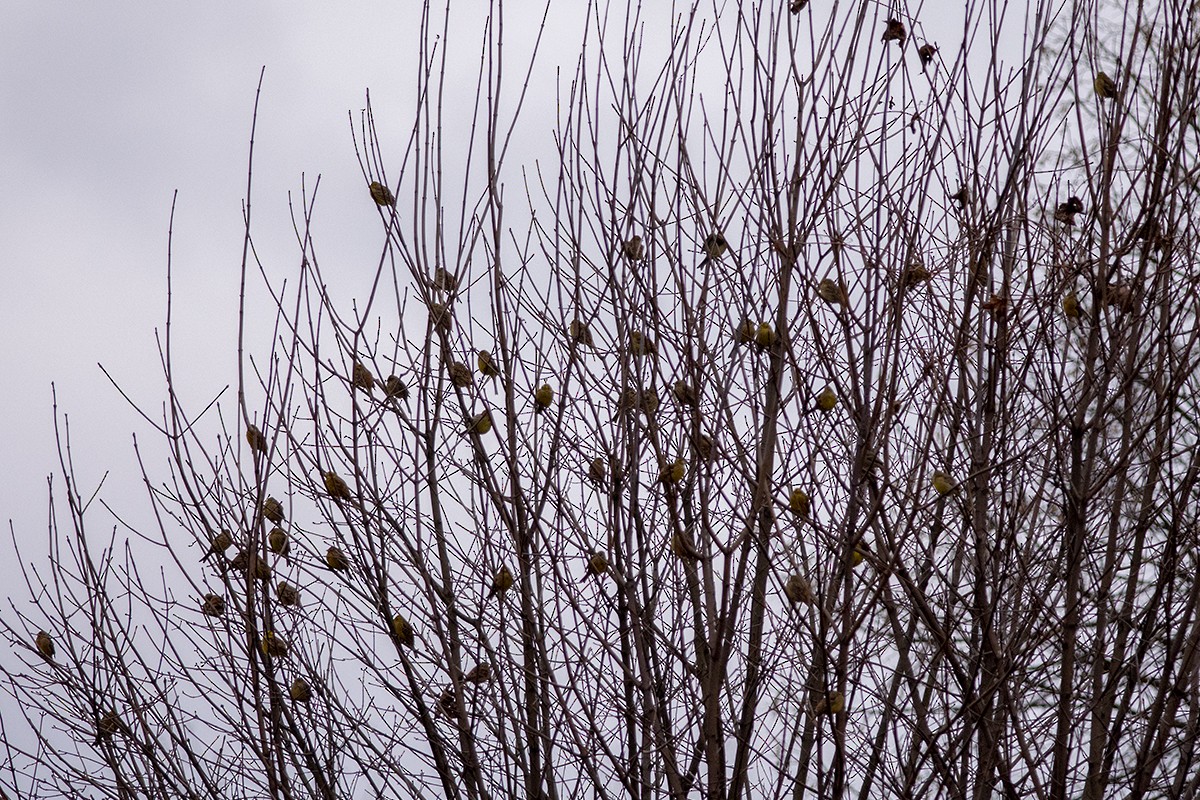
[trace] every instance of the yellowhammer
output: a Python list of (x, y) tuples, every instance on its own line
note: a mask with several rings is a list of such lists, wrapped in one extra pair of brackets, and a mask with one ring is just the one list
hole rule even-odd
[(415, 640), (415, 634), (411, 625), (400, 615), (396, 615), (393, 619), (391, 625), (392, 631), (398, 641), (409, 648), (413, 647)]
[(622, 244), (622, 252), (625, 258), (631, 261), (641, 261), (644, 257), (644, 247), (642, 239), (639, 234), (634, 236)]
[(467, 432), (481, 435), (485, 435), (491, 430), (493, 425), (491, 415), (487, 410), (475, 415), (467, 421)]
[(266, 439), (262, 432), (254, 425), (250, 424), (247, 428), (245, 434), (246, 441), (252, 450), (265, 454), (267, 452), (268, 444)]
[(705, 240), (703, 245), (703, 249), (706, 255), (712, 259), (719, 259), (724, 255), (728, 248), (727, 241), (721, 232), (713, 232), (708, 235)]
[(678, 458), (673, 461), (668, 463), (664, 463), (660, 468), (659, 481), (665, 484), (675, 484), (681, 482), (685, 475), (685, 464), (682, 458)]
[(483, 662), (474, 666), (464, 677), (464, 681), (473, 684), (479, 684), (486, 683), (490, 678), (491, 671), (489, 663)]
[(223, 554), (233, 543), (232, 534), (227, 530), (222, 530), (211, 539), (209, 549), (202, 559), (203, 560), (213, 555)]
[(344, 552), (339, 547), (328, 547), (325, 559), (326, 563), (330, 570), (337, 572), (349, 570), (350, 564)]
[(1098, 71), (1094, 80), (1094, 89), (1097, 95), (1102, 99), (1116, 99), (1120, 96), (1117, 85), (1104, 71)]
[(938, 48), (934, 45), (930, 43), (924, 43), (918, 50), (918, 56), (923, 68), (932, 62), (936, 53), (938, 52)]
[(407, 400), (409, 396), (408, 389), (401, 379), (395, 375), (391, 375), (386, 379), (384, 388), (386, 397), (390, 399), (395, 398), (402, 400)]
[(369, 393), (373, 390), (375, 381), (371, 371), (360, 362), (355, 361), (353, 366), (352, 375), (352, 381), (355, 386)]
[(810, 605), (814, 603), (815, 597), (812, 592), (809, 582), (802, 576), (798, 574), (792, 574), (787, 580), (784, 585), (784, 594), (792, 605), (802, 603)]
[(56, 649), (51, 636), (45, 631), (39, 631), (35, 638), (35, 644), (38, 651), (45, 659), (53, 659), (56, 653)]
[(290, 550), (287, 534), (281, 527), (273, 527), (268, 535), (268, 544), (271, 551), (277, 554), (286, 556)]
[(204, 596), (204, 601), (202, 605), (202, 613), (210, 617), (219, 617), (223, 615), (225, 610), (226, 604), (224, 599), (220, 596), (212, 593), (209, 593)]
[(631, 354), (638, 357), (656, 354), (656, 346), (652, 338), (638, 331), (632, 331), (630, 334), (630, 350)]
[(346, 482), (333, 471), (326, 471), (323, 475), (324, 485), (329, 496), (336, 500), (351, 500), (352, 496), (351, 492)]
[(1076, 320), (1081, 319), (1082, 313), (1080, 303), (1074, 292), (1070, 292), (1063, 297), (1062, 304), (1062, 308), (1064, 313), (1068, 318)]
[(818, 714), (834, 715), (843, 711), (845, 707), (845, 701), (842, 692), (833, 691), (824, 697), (819, 699), (814, 707), (814, 712)]
[(465, 388), (469, 386), (473, 383), (473, 373), (467, 365), (460, 362), (451, 362), (449, 369), (449, 376), (453, 385), (458, 388)]
[(260, 644), (260, 648), (263, 654), (273, 657), (285, 657), (288, 653), (288, 645), (282, 637), (277, 635), (272, 631), (267, 631)]
[(955, 489), (954, 484), (951, 478), (947, 473), (939, 471), (933, 471), (931, 478), (931, 484), (936, 491), (942, 495), (946, 495), (950, 493)]
[(369, 185), (370, 194), (375, 203), (380, 206), (394, 206), (395, 200), (391, 191), (381, 183), (373, 181)]
[(833, 305), (848, 306), (848, 299), (845, 289), (840, 284), (829, 278), (825, 278), (819, 282), (817, 290), (819, 297), (828, 304)]
[(590, 347), (594, 347), (594, 341), (589, 327), (586, 323), (576, 319), (571, 322), (569, 328), (569, 336), (575, 342)]
[(698, 400), (696, 392), (687, 382), (682, 380), (677, 380), (674, 384), (672, 392), (677, 402), (682, 405), (691, 406), (698, 406)]
[(595, 458), (590, 464), (588, 470), (588, 476), (591, 481), (597, 484), (602, 484), (605, 482), (607, 469), (603, 458)]
[(882, 36), (881, 41), (885, 43), (891, 41), (899, 41), (902, 45), (906, 37), (906, 30), (904, 25), (900, 20), (893, 18), (886, 19), (885, 29)]
[(600, 575), (606, 573), (609, 567), (609, 563), (607, 558), (604, 553), (598, 551), (593, 553), (589, 556), (587, 571), (589, 575)]
[(290, 584), (285, 582), (280, 582), (276, 588), (276, 595), (281, 605), (286, 606), (295, 606), (299, 604), (299, 598), (298, 589)]
[(480, 349), (477, 353), (477, 365), (480, 372), (487, 377), (495, 377), (501, 375), (500, 370), (493, 359), (489, 351)]
[(549, 408), (553, 402), (554, 393), (552, 387), (547, 383), (538, 388), (534, 393), (535, 407), (535, 413), (539, 413), (543, 412)]
[(774, 344), (776, 337), (774, 332), (768, 323), (762, 322), (757, 328), (754, 341), (756, 346), (760, 351), (769, 349)]
[(279, 501), (269, 495), (263, 503), (262, 510), (263, 516), (272, 523), (279, 524), (283, 522), (285, 518), (282, 505)]
[(670, 544), (671, 550), (678, 558), (689, 561), (701, 560), (701, 555), (695, 545), (689, 532), (685, 530), (684, 532), (674, 534), (671, 539)]
[(830, 386), (826, 386), (818, 395), (816, 399), (816, 407), (823, 412), (829, 412), (836, 406), (838, 398)]
[(435, 270), (434, 279), (434, 287), (449, 293), (456, 291), (459, 284), (457, 277), (452, 273), (443, 267), (439, 267)]
[(289, 689), (289, 695), (292, 700), (298, 702), (308, 702), (312, 696), (311, 688), (307, 682), (300, 678), (296, 678), (291, 685)]
[(492, 579), (489, 592), (486, 598), (490, 599), (498, 594), (502, 595), (510, 589), (514, 584), (514, 579), (513, 575), (505, 564), (497, 572)]
[(808, 517), (810, 513), (811, 503), (810, 499), (806, 492), (802, 489), (797, 487), (792, 489), (789, 498), (789, 507), (792, 512), (802, 517)]

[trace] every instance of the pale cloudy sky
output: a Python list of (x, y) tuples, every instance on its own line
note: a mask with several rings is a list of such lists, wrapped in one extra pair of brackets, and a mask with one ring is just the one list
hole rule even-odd
[[(411, 111), (416, 33), (408, 2), (317, 3), (305, 2), (91, 3), (8, 0), (0, 27), (0, 268), (6, 282), (0, 294), (0, 376), (0, 516), (31, 555), (45, 551), (48, 474), (59, 470), (54, 448), (51, 384), (57, 386), (59, 409), (70, 416), (80, 490), (90, 494), (106, 470), (112, 470), (101, 495), (141, 520), (149, 513), (133, 453), (134, 432), (159, 480), (167, 478), (161, 442), (104, 377), (99, 362), (150, 411), (161, 409), (164, 387), (154, 336), (165, 320), (168, 224), (173, 192), (178, 191), (174, 235), (175, 322), (186, 394), (197, 408), (225, 385), (236, 382), (235, 337), (242, 212), (252, 107), (261, 67), (267, 67), (258, 123), (253, 209), (260, 256), (281, 275), (297, 261), (286, 196), (321, 174), (318, 230), (328, 246), (353, 255), (359, 220), (366, 239), (381, 239), (351, 143), (349, 113), (357, 117), (368, 89), (398, 161), (404, 140), (401, 123)], [(0, 548), (0, 577), (19, 598), (10, 543)], [(93, 520), (93, 536), (106, 538), (116, 521), (102, 511)]]

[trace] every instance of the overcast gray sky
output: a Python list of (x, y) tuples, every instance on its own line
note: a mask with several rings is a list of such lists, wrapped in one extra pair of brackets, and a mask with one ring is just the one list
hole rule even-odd
[[(131, 435), (154, 451), (149, 458), (161, 481), (166, 476), (161, 445), (98, 369), (101, 362), (140, 402), (158, 410), (165, 394), (154, 337), (165, 315), (167, 235), (172, 193), (178, 189), (174, 252), (177, 337), (185, 368), (185, 393), (197, 404), (236, 379), (235, 342), (242, 203), (254, 92), (261, 67), (267, 68), (258, 129), (253, 207), (261, 254), (278, 270), (294, 255), (286, 193), (321, 173), (320, 225), (335, 247), (342, 216), (378, 228), (353, 152), (347, 112), (362, 108), (367, 87), (383, 121), (401, 121), (411, 108), (414, 27), (397, 2), (316, 3), (76, 3), (7, 1), (0, 32), (0, 267), (6, 280), (0, 296), (0, 375), (0, 519), (12, 521), (19, 542), (45, 548), (47, 475), (56, 470), (50, 384), (57, 386), (60, 410), (70, 414), (80, 488), (89, 493), (109, 468), (103, 497), (131, 498), (126, 511), (148, 513), (134, 462)], [(94, 518), (96, 537), (112, 529), (112, 517)], [(0, 569), (0, 578), (14, 576), (10, 562)], [(396, 158), (403, 140), (395, 129)]]

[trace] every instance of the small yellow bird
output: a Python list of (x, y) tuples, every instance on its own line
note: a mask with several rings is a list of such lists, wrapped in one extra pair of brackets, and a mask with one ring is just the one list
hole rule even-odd
[(836, 405), (838, 401), (837, 396), (831, 387), (827, 386), (816, 396), (816, 407), (821, 411), (827, 413), (831, 411)]
[(285, 517), (282, 505), (279, 501), (269, 495), (262, 504), (262, 513), (264, 517), (272, 523), (279, 524), (283, 522)]
[(409, 396), (409, 392), (407, 387), (402, 380), (395, 375), (391, 375), (387, 379), (384, 386), (385, 396), (390, 399), (395, 398), (402, 400), (407, 400)]
[(712, 457), (715, 451), (715, 444), (712, 438), (703, 434), (699, 434), (693, 441), (694, 448), (699, 457), (704, 461), (709, 461)]
[(806, 518), (810, 515), (811, 505), (810, 498), (804, 490), (798, 487), (792, 489), (789, 498), (789, 507), (792, 512), (802, 517)]
[(56, 649), (52, 637), (45, 631), (39, 631), (35, 638), (35, 644), (38, 651), (42, 656), (48, 660), (53, 659), (56, 653)]
[(849, 558), (850, 566), (853, 568), (858, 566), (863, 563), (865, 556), (862, 550), (855, 548), (850, 554)]
[(589, 556), (587, 570), (588, 575), (601, 575), (607, 572), (609, 568), (609, 563), (607, 558), (603, 552), (596, 551)]
[(553, 402), (554, 394), (552, 387), (547, 383), (541, 386), (534, 392), (535, 408), (535, 413), (541, 413), (549, 409)]
[(503, 565), (496, 573), (491, 582), (490, 589), (486, 599), (490, 599), (498, 594), (502, 596), (506, 592), (514, 586), (514, 577), (506, 565)]
[(225, 601), (221, 596), (211, 593), (207, 593), (204, 597), (204, 601), (202, 605), (202, 613), (207, 616), (212, 617), (219, 617), (223, 615), (226, 607)]
[(571, 322), (569, 328), (569, 335), (572, 341), (590, 347), (594, 347), (594, 341), (589, 327), (586, 323), (576, 319)]
[(814, 713), (819, 714), (834, 715), (842, 712), (845, 707), (845, 702), (843, 694), (837, 691), (833, 691), (818, 700), (814, 707)]
[(480, 684), (488, 682), (490, 679), (491, 671), (490, 664), (483, 662), (476, 665), (468, 672), (464, 678), (465, 683)]
[(299, 596), (298, 589), (290, 584), (285, 582), (280, 582), (276, 588), (276, 596), (281, 605), (291, 607), (299, 604)]
[(810, 605), (815, 602), (815, 597), (812, 592), (809, 582), (802, 576), (798, 574), (792, 574), (787, 580), (784, 585), (784, 593), (790, 603), (794, 605), (800, 603)]
[(477, 350), (477, 365), (480, 373), (487, 377), (496, 377), (501, 374), (500, 370), (493, 359), (489, 351), (485, 350)]
[(336, 500), (351, 500), (352, 496), (351, 492), (346, 482), (333, 471), (327, 471), (323, 473), (323, 479), (324, 485), (329, 496)]
[(630, 387), (623, 390), (618, 397), (617, 404), (617, 409), (618, 413), (623, 413), (631, 411), (639, 406), (639, 393), (634, 387)]
[(776, 342), (776, 336), (769, 323), (763, 322), (758, 325), (755, 335), (755, 344), (758, 350), (764, 351), (770, 348)]
[(630, 351), (632, 355), (639, 356), (656, 355), (656, 346), (652, 338), (638, 331), (632, 331), (630, 334)]
[(670, 544), (671, 551), (679, 558), (688, 561), (700, 561), (702, 557), (693, 541), (689, 531), (686, 531), (674, 534), (671, 539)]
[(673, 461), (662, 465), (660, 469), (659, 478), (660, 482), (664, 484), (676, 484), (682, 481), (685, 475), (685, 463), (682, 458), (678, 458)]
[(289, 648), (287, 643), (281, 636), (277, 636), (273, 631), (267, 631), (260, 644), (261, 651), (265, 656), (278, 657), (285, 657), (288, 653)]
[(238, 552), (228, 565), (233, 569), (245, 572), (260, 580), (266, 580), (270, 578), (270, 569), (264, 560), (246, 549)]
[(1063, 297), (1062, 304), (1062, 309), (1065, 315), (1070, 319), (1077, 320), (1082, 317), (1081, 307), (1078, 298), (1074, 292), (1070, 292)]
[(951, 478), (947, 473), (939, 471), (933, 471), (931, 478), (931, 486), (941, 495), (946, 495), (952, 492), (955, 487)]
[(639, 234), (634, 236), (622, 244), (622, 252), (625, 258), (631, 261), (639, 261), (643, 260), (645, 253), (642, 239)]
[(375, 382), (371, 371), (360, 362), (355, 360), (352, 371), (352, 381), (355, 386), (369, 393), (373, 390)]
[(481, 436), (487, 434), (492, 428), (493, 424), (491, 416), (489, 411), (483, 411), (467, 420), (467, 433), (473, 433)]
[(888, 18), (885, 25), (885, 29), (882, 36), (881, 41), (885, 43), (891, 41), (897, 41), (903, 44), (906, 38), (906, 30), (904, 25), (900, 20), (893, 18)]
[(266, 439), (262, 432), (254, 425), (250, 423), (247, 427), (245, 434), (246, 441), (252, 450), (265, 454), (268, 448), (268, 444)]
[(1104, 71), (1098, 71), (1094, 80), (1094, 89), (1097, 95), (1102, 99), (1116, 99), (1120, 96), (1116, 83)]
[(435, 272), (434, 277), (434, 287), (443, 291), (450, 293), (455, 292), (459, 285), (458, 278), (452, 273), (443, 267), (438, 267)]
[(639, 401), (639, 406), (641, 410), (649, 420), (658, 410), (660, 403), (658, 395), (655, 389), (651, 388), (642, 392)]
[(727, 242), (722, 233), (716, 231), (709, 234), (704, 241), (703, 248), (705, 255), (712, 259), (719, 259), (725, 254), (728, 248)]
[(375, 203), (380, 206), (394, 206), (395, 202), (395, 198), (389, 188), (378, 182), (373, 181), (369, 185), (370, 194)]
[(201, 560), (205, 560), (211, 556), (222, 554), (233, 544), (232, 534), (227, 530), (222, 530), (210, 540), (210, 548)]
[(603, 458), (594, 458), (590, 464), (588, 470), (588, 477), (593, 483), (601, 484), (605, 483), (607, 470)]
[(268, 535), (268, 545), (272, 552), (276, 554), (286, 556), (290, 549), (288, 538), (286, 533), (281, 527), (273, 527)]
[(300, 678), (296, 678), (291, 685), (289, 689), (289, 696), (294, 701), (303, 703), (309, 701), (312, 696), (311, 687), (306, 681)]
[(344, 552), (339, 547), (328, 547), (325, 559), (327, 565), (330, 570), (337, 572), (349, 570), (350, 564)]
[(843, 286), (831, 279), (825, 278), (820, 281), (818, 285), (817, 291), (820, 298), (830, 305), (840, 305), (844, 307), (848, 307), (848, 300), (846, 292)]
[(465, 388), (469, 386), (474, 382), (473, 373), (467, 365), (460, 362), (451, 362), (449, 369), (449, 376), (452, 384), (458, 388)]
[(413, 648), (415, 640), (415, 634), (413, 628), (404, 617), (396, 614), (391, 623), (392, 632), (398, 641), (406, 647)]
[(682, 380), (677, 380), (673, 386), (672, 393), (678, 403), (682, 405), (694, 407), (698, 405), (698, 398), (695, 390), (686, 382)]

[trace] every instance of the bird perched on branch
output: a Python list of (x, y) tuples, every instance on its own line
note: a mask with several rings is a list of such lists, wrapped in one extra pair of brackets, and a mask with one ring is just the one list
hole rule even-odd
[(395, 199), (391, 191), (385, 186), (378, 182), (374, 181), (369, 184), (369, 190), (371, 197), (378, 206), (394, 206)]
[(254, 425), (250, 423), (247, 427), (245, 434), (246, 440), (252, 451), (266, 454), (268, 448), (268, 444), (266, 439), (262, 432)]
[(830, 412), (836, 405), (838, 400), (837, 396), (830, 386), (826, 386), (817, 396), (815, 401), (817, 409), (825, 413)]
[(496, 364), (489, 351), (485, 350), (477, 350), (477, 365), (480, 373), (487, 377), (493, 378), (498, 376), (502, 373)]
[(464, 678), (464, 682), (475, 684), (483, 684), (490, 680), (491, 669), (489, 663), (483, 662), (476, 665), (468, 672)]
[(126, 730), (125, 726), (118, 715), (114, 711), (109, 711), (99, 718), (97, 725), (97, 734), (94, 744), (99, 744), (103, 741), (111, 738), (117, 733)]
[(588, 472), (588, 477), (593, 483), (601, 484), (605, 483), (607, 470), (604, 459), (595, 457), (589, 465)]
[(1072, 320), (1077, 320), (1081, 318), (1082, 312), (1079, 300), (1074, 292), (1070, 292), (1062, 298), (1062, 308), (1065, 315)]
[(924, 43), (918, 50), (918, 56), (923, 68), (933, 61), (935, 55), (938, 51), (937, 47), (930, 43)]
[(304, 703), (308, 702), (312, 696), (311, 687), (306, 681), (300, 678), (296, 678), (291, 685), (289, 689), (289, 696), (294, 701)]
[(434, 287), (451, 294), (457, 290), (459, 283), (458, 278), (452, 273), (443, 267), (438, 267), (435, 272), (433, 283)]
[(573, 342), (590, 347), (594, 347), (594, 341), (589, 327), (586, 323), (576, 319), (571, 322), (569, 328), (569, 336)]
[(954, 490), (955, 486), (954, 482), (947, 473), (940, 471), (933, 471), (931, 478), (931, 486), (941, 495), (946, 495), (950, 493)]
[(535, 408), (535, 413), (541, 413), (549, 409), (553, 402), (554, 393), (552, 387), (547, 383), (541, 386), (534, 392)]
[(1103, 71), (1098, 71), (1094, 80), (1094, 89), (1097, 95), (1102, 99), (1117, 99), (1119, 96), (1118, 88), (1115, 82)]
[(273, 553), (284, 556), (288, 554), (290, 547), (286, 532), (281, 527), (273, 527), (268, 535), (268, 545)]
[(587, 574), (598, 576), (607, 572), (609, 568), (609, 563), (607, 558), (603, 552), (596, 551), (589, 556), (587, 568)]
[(903, 23), (899, 20), (895, 18), (887, 18), (885, 25), (885, 29), (881, 38), (881, 42), (897, 41), (903, 44), (906, 38), (906, 29)]
[(280, 582), (276, 588), (276, 595), (280, 604), (284, 606), (295, 606), (299, 604), (299, 600), (298, 589), (290, 584), (285, 582)]
[(692, 538), (688, 529), (673, 535), (670, 542), (670, 547), (672, 551), (678, 558), (688, 561), (697, 561), (703, 559)]
[(344, 571), (349, 569), (350, 564), (345, 554), (340, 548), (331, 546), (327, 550), (325, 558), (326, 563), (329, 569), (336, 572)]
[(784, 585), (784, 594), (792, 605), (803, 603), (809, 605), (814, 604), (815, 598), (812, 592), (809, 582), (802, 576), (798, 574), (792, 574), (787, 580)]
[(664, 484), (676, 484), (682, 481), (685, 475), (685, 464), (683, 458), (678, 458), (673, 461), (663, 463), (660, 468), (659, 481)]
[(369, 393), (373, 390), (375, 382), (374, 377), (370, 370), (360, 362), (355, 360), (352, 371), (352, 381), (355, 386)]
[(397, 640), (402, 644), (410, 648), (414, 647), (415, 635), (413, 628), (404, 617), (400, 615), (396, 615), (391, 622), (391, 629)]
[(489, 411), (484, 411), (475, 415), (468, 420), (466, 424), (466, 430), (468, 434), (486, 435), (491, 430), (493, 425), (491, 416)]
[(768, 350), (776, 341), (776, 334), (768, 323), (764, 322), (759, 324), (755, 334), (755, 346), (760, 351)]
[(330, 497), (336, 500), (352, 500), (352, 494), (346, 482), (333, 471), (327, 471), (323, 473), (323, 480), (326, 490)]
[(52, 660), (57, 652), (52, 637), (45, 631), (39, 631), (35, 638), (35, 644), (39, 654), (48, 660)]
[(694, 407), (698, 405), (698, 398), (694, 389), (686, 382), (682, 380), (677, 380), (673, 386), (672, 393), (676, 400), (679, 404)]
[(806, 518), (810, 515), (811, 502), (809, 497), (803, 489), (797, 487), (792, 489), (789, 498), (789, 507), (792, 512), (802, 517)]
[(277, 636), (273, 631), (267, 631), (260, 643), (261, 652), (265, 655), (280, 658), (285, 657), (288, 653), (289, 648), (287, 643), (281, 636)]
[(832, 715), (843, 712), (845, 706), (845, 701), (842, 692), (833, 691), (818, 700), (814, 707), (814, 713), (819, 714)]
[(390, 375), (385, 382), (384, 389), (386, 398), (391, 399), (407, 400), (409, 396), (408, 388), (398, 376), (394, 375)]
[(211, 556), (223, 554), (233, 543), (232, 534), (227, 530), (223, 529), (210, 540), (210, 546), (208, 550), (201, 560), (205, 560)]
[(283, 522), (285, 517), (282, 505), (278, 500), (273, 497), (269, 496), (264, 501), (262, 507), (262, 513), (264, 517), (272, 523), (279, 524)]
[(495, 574), (491, 582), (487, 599), (490, 599), (498, 594), (502, 596), (514, 585), (514, 576), (506, 565), (503, 565)]
[(631, 354), (636, 357), (655, 355), (657, 351), (655, 343), (651, 337), (638, 331), (631, 331), (629, 341)]
[(714, 231), (707, 236), (703, 245), (703, 249), (706, 255), (711, 259), (719, 259), (725, 254), (728, 248), (727, 242), (722, 233)]
[(452, 362), (449, 367), (448, 371), (451, 382), (456, 388), (465, 388), (469, 386), (474, 382), (473, 373), (467, 365), (460, 362)]
[(791, 0), (789, 7), (790, 14), (799, 14), (808, 4), (809, 0)]
[(631, 261), (641, 261), (644, 257), (644, 247), (642, 239), (639, 235), (635, 235), (622, 244), (622, 253), (625, 258)]
[(830, 278), (825, 278), (820, 281), (818, 285), (817, 290), (819, 297), (831, 306), (837, 306), (848, 307), (848, 298), (844, 287)]
[(220, 596), (212, 593), (209, 593), (204, 596), (204, 600), (201, 608), (203, 614), (210, 617), (219, 617), (223, 615), (225, 610), (226, 604), (224, 599)]

